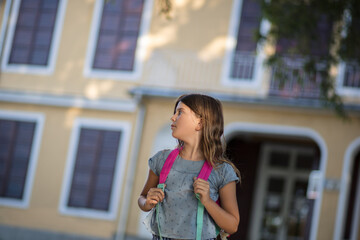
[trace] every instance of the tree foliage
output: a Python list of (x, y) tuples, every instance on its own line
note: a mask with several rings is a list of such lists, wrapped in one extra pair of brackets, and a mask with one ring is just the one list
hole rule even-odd
[[(338, 64), (340, 61), (360, 63), (360, 0), (252, 0), (258, 1), (261, 6), (263, 19), (269, 21), (271, 28), (266, 34), (262, 34), (259, 29), (255, 34), (255, 40), (259, 42), (266, 42), (271, 43), (275, 46), (280, 39), (284, 40), (288, 42), (288, 47), (280, 53), (276, 52), (267, 58), (267, 64), (272, 67), (282, 68), (287, 67), (283, 57), (285, 55), (290, 58), (299, 57), (305, 60), (303, 62), (302, 70), (307, 73), (307, 78), (321, 73), (320, 94), (320, 99), (329, 107), (334, 109), (336, 113), (342, 117), (347, 118), (342, 99), (336, 92), (334, 76), (330, 74), (330, 69)], [(168, 17), (172, 7), (171, 0), (160, 0), (161, 12)], [(280, 80), (286, 82), (288, 76), (278, 73)], [(303, 80), (300, 74), (298, 75), (299, 83)], [(327, 30), (326, 26), (331, 26)], [(325, 28), (325, 32), (320, 30)]]
[[(320, 69), (316, 66), (321, 64), (322, 68), (320, 72), (322, 76), (320, 85), (321, 97), (326, 105), (332, 107), (338, 115), (346, 118), (346, 114), (341, 97), (336, 92), (334, 76), (330, 76), (330, 68), (337, 65), (340, 61), (360, 63), (360, 1), (356, 0), (275, 0), (271, 1), (265, 0), (259, 0), (262, 8), (263, 17), (270, 22), (271, 28), (266, 35), (262, 35), (258, 31), (256, 41), (277, 41), (280, 39), (292, 40), (292, 47), (286, 50), (286, 54), (293, 56), (300, 56), (304, 58), (303, 70), (309, 74), (314, 74)], [(283, 67), (282, 55), (276, 53), (269, 57), (267, 63), (271, 66)], [(323, 33), (319, 32), (319, 28), (326, 23), (331, 26), (331, 31), (328, 38), (324, 37)], [(319, 50), (322, 54), (314, 54), (314, 50)], [(320, 51), (325, 48), (326, 51)]]

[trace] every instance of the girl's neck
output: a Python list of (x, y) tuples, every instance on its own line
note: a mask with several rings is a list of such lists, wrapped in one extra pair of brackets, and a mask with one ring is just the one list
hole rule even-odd
[(194, 161), (199, 161), (204, 160), (204, 156), (201, 150), (200, 151), (200, 146), (192, 146), (188, 144), (185, 143), (182, 149), (180, 154), (182, 158), (187, 160)]

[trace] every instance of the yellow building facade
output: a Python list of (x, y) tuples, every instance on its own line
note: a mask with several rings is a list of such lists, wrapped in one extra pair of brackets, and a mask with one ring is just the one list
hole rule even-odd
[(152, 239), (143, 226), (142, 220), (146, 214), (141, 212), (137, 205), (137, 200), (148, 174), (148, 159), (160, 149), (176, 147), (176, 142), (171, 136), (170, 121), (176, 97), (189, 92), (205, 93), (217, 98), (223, 103), (227, 152), (242, 174), (242, 185), (236, 187), (241, 217), (239, 231), (229, 239), (360, 239), (360, 177), (360, 90), (359, 67), (341, 63), (334, 68), (338, 93), (343, 97), (350, 120), (346, 122), (334, 114), (333, 110), (324, 108), (319, 98), (319, 87), (310, 82), (299, 86), (289, 74), (289, 84), (282, 89), (275, 78), (274, 69), (264, 66), (264, 59), (276, 49), (268, 44), (261, 46), (252, 41), (252, 31), (259, 26), (265, 33), (269, 28), (269, 23), (262, 19), (259, 6), (250, 0), (174, 1), (169, 19), (160, 14), (160, 2), (151, 0), (116, 0), (112, 1), (92, 0), (9, 0), (1, 2), (0, 144), (0, 239)]

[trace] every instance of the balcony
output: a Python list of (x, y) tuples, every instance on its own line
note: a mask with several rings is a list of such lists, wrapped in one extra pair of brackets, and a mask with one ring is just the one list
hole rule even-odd
[(250, 82), (253, 78), (255, 65), (256, 56), (254, 52), (236, 52), (234, 55), (232, 65), (231, 74), (231, 78), (234, 79), (249, 80)]
[[(141, 85), (145, 87), (186, 90), (219, 92), (238, 95), (244, 97), (257, 97), (257, 91), (262, 92), (266, 95), (284, 98), (303, 99), (319, 99), (321, 92), (320, 88), (323, 78), (324, 64), (318, 63), (316, 67), (318, 70), (313, 74), (308, 74), (302, 69), (305, 60), (301, 58), (296, 58), (284, 57), (284, 66), (280, 67), (274, 67), (268, 71), (261, 67), (263, 63), (258, 58), (253, 52), (237, 52), (229, 61), (230, 67), (226, 74), (229, 78), (228, 81), (236, 84), (225, 85), (222, 81), (221, 76), (222, 68), (224, 63), (222, 58), (217, 57), (209, 58), (204, 57), (201, 53), (191, 51), (169, 50), (158, 50), (152, 52), (145, 66)], [(344, 72), (341, 77), (344, 81), (343, 86), (348, 86), (356, 90), (360, 90), (360, 67), (356, 64), (347, 64)], [(237, 86), (236, 83), (251, 83), (257, 80), (261, 82), (255, 90), (247, 88), (242, 85)], [(257, 79), (256, 74), (263, 77)], [(269, 84), (265, 83), (266, 79), (269, 79)], [(263, 70), (263, 74), (256, 73)], [(283, 78), (278, 78), (280, 74)]]
[(310, 74), (305, 72), (302, 68), (305, 60), (300, 58), (293, 58), (283, 57), (284, 66), (280, 67), (273, 67), (272, 70), (271, 79), (269, 89), (269, 96), (277, 96), (289, 98), (308, 98), (315, 99), (320, 97), (320, 86), (323, 78), (322, 75), (322, 71), (325, 67), (321, 64), (317, 64), (316, 68), (317, 70), (315, 74)]

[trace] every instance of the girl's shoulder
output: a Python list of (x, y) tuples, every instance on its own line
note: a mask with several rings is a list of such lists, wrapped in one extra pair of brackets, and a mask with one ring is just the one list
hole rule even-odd
[(166, 159), (168, 155), (169, 155), (172, 150), (170, 149), (165, 149), (161, 150), (154, 154), (151, 158), (164, 158), (165, 156), (165, 160)]
[(235, 172), (233, 168), (230, 164), (226, 162), (222, 162), (222, 163), (217, 164), (214, 168), (215, 171), (223, 172), (227, 172), (231, 171), (230, 172), (234, 171)]
[(169, 155), (172, 150), (168, 149), (163, 149), (165, 150), (161, 150), (154, 154), (149, 160), (149, 166), (152, 171), (157, 175), (159, 176), (160, 173), (163, 166), (165, 162), (165, 161)]
[(214, 167), (213, 169), (214, 177), (219, 181), (224, 183), (222, 184), (225, 184), (231, 181), (235, 181), (238, 182), (239, 180), (239, 179), (235, 171), (232, 166), (229, 163), (223, 162)]

